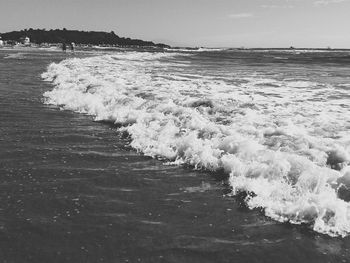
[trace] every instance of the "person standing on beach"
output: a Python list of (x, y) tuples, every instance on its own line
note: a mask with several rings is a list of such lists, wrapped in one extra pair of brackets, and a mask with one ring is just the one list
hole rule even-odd
[(66, 48), (66, 43), (62, 43), (62, 51), (66, 52), (67, 46)]
[(73, 42), (71, 42), (70, 47), (71, 47), (71, 51), (74, 52), (75, 50), (75, 43)]

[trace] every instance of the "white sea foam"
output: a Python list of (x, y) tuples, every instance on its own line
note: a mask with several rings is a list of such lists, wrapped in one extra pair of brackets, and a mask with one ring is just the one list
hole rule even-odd
[(221, 170), (230, 175), (229, 180), (234, 194), (244, 191), (250, 193), (246, 199), (249, 208), (263, 208), (267, 216), (283, 222), (310, 224), (315, 231), (333, 236), (350, 234), (350, 206), (338, 192), (339, 188), (350, 187), (350, 139), (349, 135), (350, 119), (349, 108), (329, 98), (338, 92), (332, 86), (307, 80), (298, 80), (267, 77), (257, 73), (247, 76), (245, 72), (220, 72), (218, 68), (204, 73), (192, 68), (186, 56), (177, 53), (121, 52), (115, 54), (78, 59), (74, 58), (51, 64), (42, 76), (56, 87), (44, 94), (46, 103), (57, 105), (63, 108), (95, 116), (95, 120), (104, 120), (124, 125), (121, 129), (131, 136), (131, 146), (149, 156), (167, 159), (176, 164), (189, 164), (198, 169)]
[(201, 47), (199, 48), (166, 48), (164, 49), (168, 51), (183, 52), (215, 52), (229, 50), (226, 48), (207, 48)]

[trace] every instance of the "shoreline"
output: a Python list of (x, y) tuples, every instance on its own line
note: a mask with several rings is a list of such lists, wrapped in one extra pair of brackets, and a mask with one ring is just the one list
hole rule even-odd
[[(117, 46), (95, 45), (91, 46), (85, 45), (81, 45), (77, 44), (74, 52), (89, 51), (103, 51), (144, 50), (148, 50), (164, 52), (164, 51), (173, 52), (223, 52), (269, 52), (304, 53), (310, 53), (327, 52), (331, 53), (342, 52), (350, 52), (350, 49), (341, 49), (313, 48), (296, 48), (292, 49), (288, 48), (202, 48), (182, 47), (162, 48), (151, 46)], [(22, 45), (8, 46), (9, 45), (0, 46), (0, 50), (16, 51), (20, 51), (27, 50), (25, 51), (37, 50), (46, 51), (63, 52), (61, 47), (58, 43), (57, 45), (45, 46), (20, 46)], [(67, 49), (67, 53), (71, 53), (71, 51)]]

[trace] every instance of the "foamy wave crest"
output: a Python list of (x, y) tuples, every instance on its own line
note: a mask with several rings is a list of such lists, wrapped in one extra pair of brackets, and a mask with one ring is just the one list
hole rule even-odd
[(127, 132), (131, 138), (131, 146), (149, 156), (166, 159), (175, 164), (187, 164), (199, 169), (227, 172), (233, 195), (243, 191), (248, 194), (245, 200), (250, 208), (263, 208), (266, 215), (278, 221), (298, 224), (307, 223), (316, 231), (334, 236), (346, 236), (350, 231), (350, 211), (348, 189), (350, 185), (350, 141), (348, 133), (350, 122), (348, 110), (336, 101), (328, 102), (322, 98), (336, 94), (333, 87), (304, 80), (279, 80), (262, 76), (251, 76), (237, 75), (235, 81), (229, 81), (229, 75), (214, 76), (207, 71), (205, 75), (191, 68), (188, 59), (176, 53), (155, 53), (121, 52), (111, 55), (99, 56), (80, 59), (74, 58), (51, 64), (42, 77), (55, 85), (54, 89), (44, 94), (46, 103), (57, 105), (63, 108), (95, 116), (95, 120), (103, 120), (122, 125), (121, 131)]

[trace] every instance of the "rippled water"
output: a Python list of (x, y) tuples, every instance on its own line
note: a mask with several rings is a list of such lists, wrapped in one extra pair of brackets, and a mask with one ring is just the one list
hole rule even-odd
[[(0, 51), (0, 154), (1, 158), (0, 225), (0, 258), (5, 262), (275, 262), (348, 262), (349, 228), (347, 183), (349, 156), (349, 80), (347, 69), (349, 53), (233, 52), (177, 52), (157, 53), (151, 52), (77, 53), (72, 57), (61, 53), (38, 51)], [(43, 82), (41, 78), (54, 82)]]

